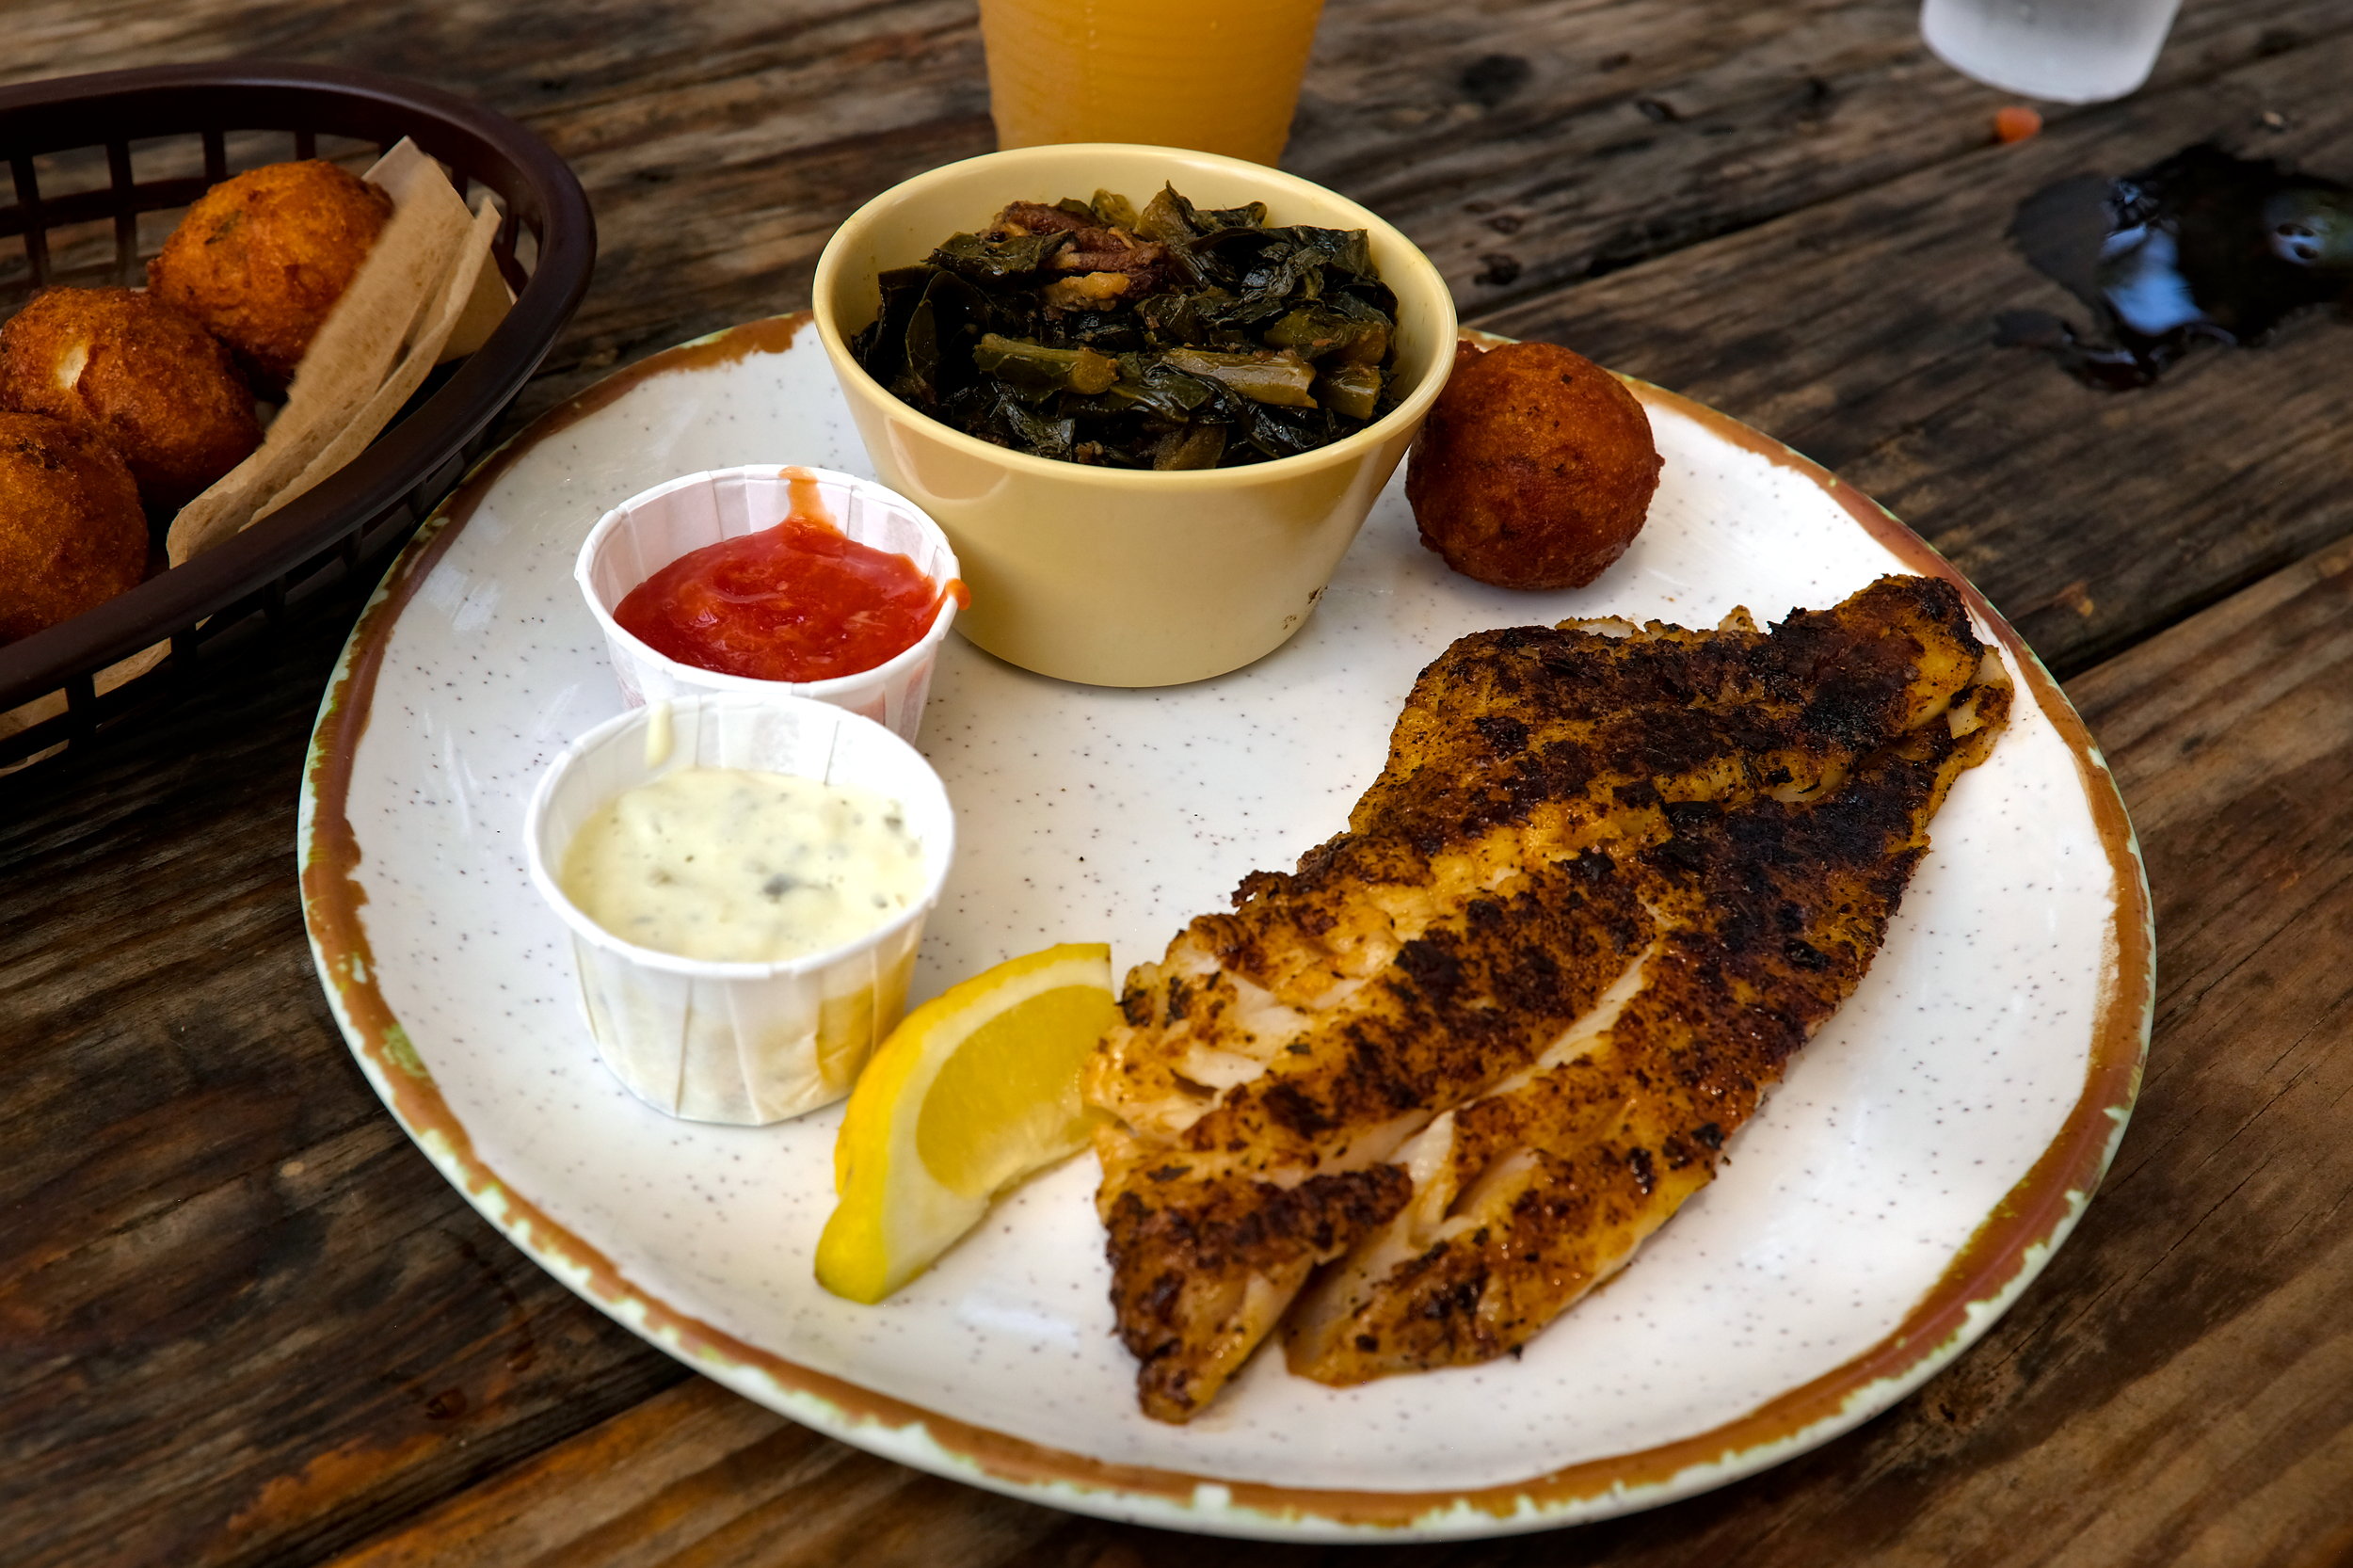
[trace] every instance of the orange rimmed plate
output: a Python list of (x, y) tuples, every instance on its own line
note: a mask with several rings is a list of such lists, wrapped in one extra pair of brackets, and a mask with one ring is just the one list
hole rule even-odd
[[(436, 1165), (520, 1247), (613, 1316), (731, 1388), (854, 1444), (923, 1468), (1059, 1507), (1198, 1531), (1371, 1541), (1497, 1534), (1613, 1515), (1706, 1489), (1801, 1452), (1886, 1408), (1961, 1351), (2018, 1296), (2073, 1225), (2121, 1135), (2146, 1044), (2152, 978), (2148, 899), (2130, 829), (2100, 756), (2053, 681), (1973, 590), (1973, 611), (2008, 657), (2025, 700), (1992, 760), (1963, 778), (1934, 825), (1934, 845), (1868, 978), (1735, 1144), (1727, 1170), (1618, 1279), (1509, 1361), (1337, 1391), (1301, 1381), (1263, 1355), (1208, 1414), (1181, 1430), (1142, 1418), (1112, 1326), (1086, 1157), (1024, 1186), (930, 1273), (877, 1309), (820, 1291), (808, 1260), (831, 1201), (832, 1111), (760, 1130), (669, 1122), (606, 1078), (582, 1024), (562, 933), (530, 890), (520, 845), (523, 802), (548, 759), (620, 702), (568, 572), (579, 539), (612, 503), (679, 472), (770, 460), (870, 472), (826, 365), (802, 318), (777, 318), (655, 356), (543, 418), (477, 472), (408, 547), (356, 630), (323, 705), (304, 785), (299, 842), (307, 920), (330, 1001), (370, 1081)], [(1458, 634), (1483, 627), (1611, 614), (1711, 626), (1737, 603), (1764, 618), (1834, 601), (1884, 571), (1951, 571), (1875, 504), (1769, 439), (1673, 394), (1641, 386), (1667, 465), (1650, 526), (1626, 558), (1587, 591), (1521, 596), (1468, 584), (1421, 550), (1393, 486), (1306, 628), (1273, 656), (1215, 681), (1134, 693), (1066, 685), (1005, 666), (957, 640), (943, 650), (920, 743), (957, 805), (961, 855), (927, 938), (914, 1000), (1000, 959), (1063, 940), (1110, 939), (1124, 969), (1258, 867), (1284, 865), (1342, 825), (1417, 671)]]

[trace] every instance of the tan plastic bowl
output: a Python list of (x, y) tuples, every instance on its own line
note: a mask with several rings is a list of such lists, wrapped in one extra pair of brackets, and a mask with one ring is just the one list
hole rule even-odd
[[(956, 629), (989, 653), (1045, 675), (1098, 685), (1138, 687), (1180, 683), (1230, 672), (1270, 652), (1299, 630), (1417, 430), (1450, 368), (1457, 316), (1438, 270), (1398, 231), (1358, 204), (1282, 171), (1208, 152), (1120, 144), (1068, 144), (1001, 152), (936, 168), (887, 191), (844, 221), (821, 254), (814, 284), (814, 318), (879, 478), (930, 514), (950, 536), (972, 597)], [(953, 232), (979, 230), (1008, 201), (1118, 192), (1142, 204), (1166, 182), (1201, 207), (1266, 201), (1272, 223), (1366, 230), (1376, 267), (1399, 299), (1395, 371), (1403, 400), (1390, 414), (1341, 442), (1298, 456), (1230, 469), (1159, 472), (1096, 468), (1012, 452), (953, 430), (897, 400), (852, 360), (847, 341), (879, 312), (879, 273), (919, 262)]]

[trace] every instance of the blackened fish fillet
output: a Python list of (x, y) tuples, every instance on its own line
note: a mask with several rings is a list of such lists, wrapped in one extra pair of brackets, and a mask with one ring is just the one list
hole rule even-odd
[(1679, 811), (1674, 836), (1644, 852), (1634, 872), (1656, 921), (1654, 940), (1623, 996), (1536, 1069), (1441, 1116), (1397, 1157), (1415, 1191), (1395, 1215), (1319, 1277), (1289, 1317), (1286, 1350), (1292, 1370), (1331, 1384), (1490, 1359), (1516, 1349), (1611, 1272), (1713, 1176), (1725, 1143), (1749, 1119), (1796, 1051), (1860, 984), (1928, 842), (1927, 826), (1957, 775), (1983, 759), (2006, 721), (2009, 693), (1997, 659), (1987, 656), (1985, 682), (1964, 694), (1945, 716), (1862, 764), (1841, 789), (1817, 800)]
[(1647, 852), (1677, 840), (1689, 815), (1834, 796), (1859, 765), (1910, 735), (1937, 728), (1984, 655), (1955, 589), (1933, 578), (1886, 578), (1827, 612), (1801, 612), (1762, 634), (1741, 616), (1715, 633), (1604, 622), (1505, 631), (1463, 638), (1422, 673), (1394, 732), (1387, 766), (1353, 811), (1349, 831), (1309, 854), (1294, 873), (1255, 872), (1238, 891), (1234, 912), (1195, 919), (1159, 963), (1138, 966), (1122, 995), (1123, 1019), (1088, 1066), (1087, 1097), (1119, 1119), (1097, 1139), (1119, 1331), (1140, 1363), (1140, 1399), (1147, 1415), (1182, 1421), (1204, 1405), (1274, 1325), (1315, 1267), (1391, 1228), (1416, 1191), (1398, 1152), (1435, 1119), (1536, 1066), (1562, 1036), (1625, 986), (1658, 939)]

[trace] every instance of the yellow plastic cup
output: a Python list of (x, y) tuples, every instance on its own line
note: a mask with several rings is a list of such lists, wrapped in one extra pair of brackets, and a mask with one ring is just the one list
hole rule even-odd
[[(887, 191), (844, 221), (820, 256), (814, 285), (814, 320), (878, 477), (931, 516), (949, 536), (972, 596), (955, 629), (983, 649), (1029, 670), (1078, 682), (1128, 688), (1176, 684), (1226, 673), (1273, 651), (1300, 629), (1423, 421), (1451, 366), (1457, 314), (1442, 275), (1401, 233), (1360, 205), (1297, 177), (1235, 158), (1162, 147), (1078, 143), (1003, 152), (936, 168)], [(1235, 468), (1160, 472), (1100, 468), (1016, 453), (943, 425), (891, 395), (851, 358), (848, 340), (879, 312), (879, 273), (919, 262), (953, 232), (978, 231), (1007, 202), (1112, 190), (1144, 202), (1166, 182), (1204, 207), (1266, 201), (1271, 222), (1366, 230), (1374, 264), (1399, 300), (1394, 372), (1400, 406), (1373, 424), (1330, 446), (1287, 458)]]
[(1287, 143), (1322, 0), (1197, 0), (1182, 5), (1132, 0), (981, 0), (981, 21), (1000, 148), (1110, 140), (1187, 147), (1273, 166)]

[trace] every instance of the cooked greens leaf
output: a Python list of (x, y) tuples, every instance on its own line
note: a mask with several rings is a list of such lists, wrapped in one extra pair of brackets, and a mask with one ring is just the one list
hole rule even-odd
[(1193, 222), (1192, 204), (1175, 191), (1172, 185), (1165, 185), (1150, 200), (1140, 215), (1137, 231), (1142, 236), (1172, 245), (1192, 239), (1204, 231)]
[(1124, 230), (1133, 232), (1140, 232), (1140, 217), (1132, 204), (1125, 196), (1097, 188), (1089, 206), (1092, 217), (1100, 227)]
[(1213, 380), (1256, 402), (1300, 408), (1318, 407), (1310, 390), (1315, 380), (1315, 369), (1292, 350), (1251, 354), (1224, 354), (1179, 347), (1166, 352), (1164, 362), (1188, 375)]
[(1226, 442), (1227, 427), (1222, 424), (1199, 423), (1168, 432), (1155, 451), (1152, 465), (1157, 470), (1206, 469), (1219, 466)]
[(1242, 207), (1228, 209), (1199, 209), (1169, 185), (1164, 185), (1144, 211), (1136, 230), (1149, 238), (1169, 242), (1208, 235), (1224, 229), (1263, 230), (1267, 212), (1264, 202), (1253, 201)]
[(1052, 255), (1069, 242), (1067, 232), (1045, 232), (993, 237), (969, 233), (956, 233), (931, 254), (931, 264), (974, 279), (992, 281), (1018, 280), (1044, 270)]
[(969, 348), (965, 328), (982, 296), (954, 273), (928, 268), (909, 268), (884, 275), (885, 311), (868, 333), (879, 335), (860, 355), (861, 363), (897, 396), (920, 408), (968, 378)]
[(1321, 408), (1296, 409), (1255, 403), (1248, 408), (1244, 426), (1249, 443), (1271, 459), (1293, 456), (1331, 443), (1343, 432), (1337, 429), (1333, 416)]
[(1010, 445), (1044, 456), (1070, 460), (1076, 439), (1076, 420), (1070, 417), (1053, 418), (1039, 415), (1009, 396), (999, 403), (995, 413)]
[(920, 265), (883, 273), (879, 314), (852, 343), (857, 361), (893, 392), (922, 412), (983, 440), (1061, 460), (1133, 468), (1174, 469), (1238, 465), (1295, 456), (1348, 436), (1387, 411), (1396, 298), (1379, 278), (1364, 232), (1307, 226), (1268, 227), (1263, 203), (1205, 210), (1166, 185), (1141, 211), (1118, 193), (1011, 204), (982, 232), (953, 234)]
[(1194, 209), (1195, 221), (1204, 222), (1210, 231), (1234, 228), (1264, 229), (1268, 211), (1263, 202), (1254, 200), (1240, 208), (1225, 209)]
[(1294, 349), (1308, 359), (1378, 365), (1386, 356), (1390, 337), (1386, 322), (1363, 321), (1318, 302), (1292, 309), (1265, 331), (1263, 341), (1272, 346)]
[(1292, 255), (1336, 269), (1355, 280), (1374, 280), (1378, 278), (1371, 262), (1367, 234), (1362, 231), (1344, 231), (1301, 226), (1264, 230), (1269, 238), (1289, 246)]
[(1313, 384), (1315, 402), (1355, 420), (1369, 421), (1374, 417), (1383, 389), (1383, 378), (1377, 366), (1342, 361), (1332, 364)]
[(1110, 409), (1123, 411), (1130, 408), (1148, 413), (1176, 425), (1190, 423), (1198, 411), (1215, 408), (1221, 400), (1218, 383), (1186, 374), (1161, 360), (1146, 364), (1141, 355), (1128, 355), (1121, 359), (1122, 375), (1118, 383), (1108, 390)]
[(995, 377), (1033, 402), (1056, 392), (1074, 392), (1090, 395), (1106, 391), (1120, 379), (1119, 361), (1085, 346), (1064, 350), (1010, 339), (993, 333), (983, 336), (974, 347), (974, 364), (981, 376)]

